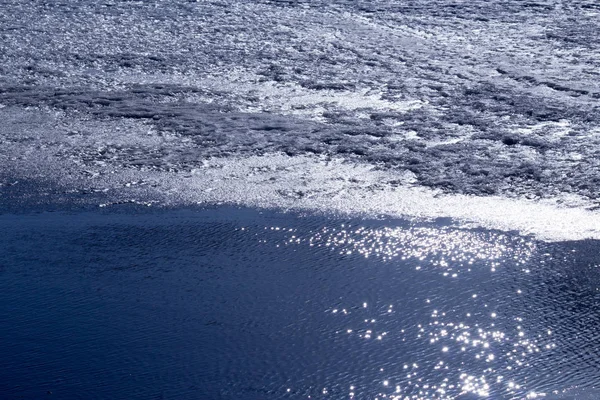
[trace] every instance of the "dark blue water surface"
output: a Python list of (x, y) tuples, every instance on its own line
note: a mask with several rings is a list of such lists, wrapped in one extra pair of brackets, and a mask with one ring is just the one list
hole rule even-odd
[(340, 219), (224, 207), (199, 210), (82, 212), (0, 215), (0, 399), (371, 399), (508, 399), (564, 396), (564, 390), (592, 398), (600, 382), (600, 243), (591, 241), (548, 244), (508, 233), (452, 228), (439, 223), (420, 224), (399, 220)]

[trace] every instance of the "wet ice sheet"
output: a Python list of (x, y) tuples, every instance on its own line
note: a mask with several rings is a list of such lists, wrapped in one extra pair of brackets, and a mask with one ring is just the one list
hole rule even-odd
[[(66, 161), (49, 160), (34, 148), (15, 158), (16, 151), (9, 154), (17, 160), (18, 171), (0, 187), (3, 193), (0, 211), (18, 211), (30, 208), (38, 210), (86, 207), (110, 208), (123, 203), (131, 203), (154, 207), (223, 203), (248, 205), (262, 208), (303, 210), (318, 213), (333, 213), (358, 216), (405, 217), (427, 220), (451, 217), (458, 226), (475, 226), (519, 232), (549, 241), (600, 238), (600, 213), (585, 209), (589, 203), (579, 197), (540, 200), (510, 199), (497, 196), (482, 197), (445, 193), (418, 186), (412, 173), (402, 174), (362, 163), (355, 163), (339, 158), (279, 154), (240, 157), (234, 156), (204, 159), (188, 171), (163, 171), (148, 167), (140, 170), (134, 168), (116, 169), (105, 157), (129, 160), (137, 159), (137, 153), (125, 143), (143, 134), (139, 127), (132, 125), (119, 138), (120, 144), (114, 144), (126, 154), (104, 153), (101, 143), (107, 137), (101, 134), (89, 135), (90, 147), (99, 146), (96, 154), (101, 154), (103, 160), (84, 167), (83, 175), (76, 155), (71, 154)], [(169, 163), (169, 157), (148, 160)], [(146, 143), (157, 143), (155, 138), (149, 137)]]
[[(446, 193), (548, 200), (590, 210), (598, 209), (600, 145), (598, 67), (598, 8), (592, 1), (487, 2), (293, 1), (214, 1), (66, 2), (57, 0), (44, 3), (3, 2), (0, 18), (0, 141), (0, 191), (13, 182), (36, 177), (47, 182), (69, 182), (66, 191), (87, 192), (119, 186), (128, 174), (137, 175), (136, 181), (156, 181), (152, 171), (166, 175), (165, 181), (181, 180), (213, 157), (221, 158), (281, 154), (339, 158), (363, 168), (375, 167), (387, 170), (394, 181), (428, 187)], [(147, 197), (135, 201), (158, 202), (158, 198)], [(177, 202), (181, 188), (169, 200)], [(172, 188), (162, 187), (156, 190), (165, 194)], [(290, 186), (285, 192), (301, 190)]]
[(595, 306), (600, 300), (600, 279), (596, 241), (549, 244), (496, 231), (458, 229), (438, 224), (310, 217), (225, 208), (200, 211), (141, 212), (121, 207), (117, 213), (51, 213), (0, 217), (4, 229), (0, 233), (0, 308), (1, 326), (0, 389), (9, 396), (40, 397), (48, 391), (62, 398), (165, 398), (280, 399), (333, 398), (444, 399), (483, 398), (506, 399), (593, 395), (600, 382), (598, 367), (598, 317)]

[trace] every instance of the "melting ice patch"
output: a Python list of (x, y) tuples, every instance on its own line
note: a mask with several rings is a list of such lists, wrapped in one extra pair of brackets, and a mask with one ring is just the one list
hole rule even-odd
[(528, 3), (517, 2), (453, 3), (426, 0), (407, 4), (395, 2), (210, 1), (181, 3), (154, 0), (127, 4), (83, 2), (75, 8), (61, 1), (26, 6), (16, 1), (6, 2), (0, 21), (3, 45), (0, 57), (0, 189), (13, 206), (23, 200), (42, 202), (78, 201), (95, 205), (123, 202), (176, 205), (217, 202), (354, 213), (413, 216), (427, 218), (450, 217), (465, 223), (531, 233), (550, 240), (598, 237), (600, 116), (597, 70), (600, 63), (597, 40), (598, 23), (587, 1)]
[[(398, 175), (364, 165), (347, 163), (342, 160), (324, 160), (311, 157), (291, 157), (283, 155), (252, 157), (234, 160), (230, 159), (211, 160), (206, 169), (195, 170), (190, 178), (181, 180), (174, 184), (178, 194), (189, 201), (208, 202), (222, 201), (259, 206), (323, 211), (327, 210), (344, 213), (370, 215), (408, 216), (430, 219), (450, 217), (463, 224), (506, 230), (515, 230), (547, 240), (570, 240), (592, 238), (600, 238), (600, 214), (579, 208), (563, 207), (550, 201), (545, 202), (510, 199), (499, 197), (483, 197), (460, 195), (446, 195), (432, 190), (410, 185), (398, 185)], [(405, 178), (410, 182), (410, 176)]]

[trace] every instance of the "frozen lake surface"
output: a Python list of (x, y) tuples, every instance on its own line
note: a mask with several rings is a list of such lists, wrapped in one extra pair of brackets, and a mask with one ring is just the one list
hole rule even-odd
[(0, 398), (123, 399), (429, 399), (575, 399), (600, 399), (600, 316), (600, 7), (595, 0), (473, 0), (148, 0), (132, 1), (52, 0), (42, 1), (0, 0)]
[[(124, 202), (177, 205), (225, 201), (239, 204), (431, 217), (447, 216), (482, 226), (523, 231), (550, 240), (600, 238), (600, 78), (600, 10), (595, 1), (401, 1), (321, 0), (91, 1), (52, 1), (29, 3), (7, 0), (0, 7), (0, 189), (21, 202), (74, 201), (98, 205)], [(485, 204), (466, 204), (464, 196), (487, 200)], [(398, 197), (414, 205), (396, 207)], [(379, 201), (380, 194), (396, 196), (389, 201)], [(439, 200), (423, 202), (423, 196)]]
[(2, 398), (113, 399), (395, 399), (527, 399), (557, 393), (557, 399), (591, 399), (598, 394), (600, 345), (598, 305), (600, 301), (600, 270), (597, 241), (547, 243), (496, 231), (459, 229), (438, 223), (413, 223), (401, 220), (342, 219), (222, 207), (202, 210), (142, 211), (125, 208), (110, 212), (46, 213), (0, 216), (0, 391)]

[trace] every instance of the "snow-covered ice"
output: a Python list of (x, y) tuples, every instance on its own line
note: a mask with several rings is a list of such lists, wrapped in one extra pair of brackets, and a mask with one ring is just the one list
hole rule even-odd
[(172, 205), (224, 202), (261, 206), (433, 218), (450, 216), (464, 223), (524, 232), (549, 240), (600, 238), (600, 95), (599, 6), (593, 2), (548, 0), (531, 3), (516, 1), (275, 1), (211, 0), (195, 2), (153, 0), (132, 2), (59, 1), (27, 3), (14, 0), (0, 4), (0, 189), (3, 203), (34, 202), (75, 202), (102, 205), (125, 201)]

